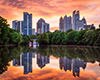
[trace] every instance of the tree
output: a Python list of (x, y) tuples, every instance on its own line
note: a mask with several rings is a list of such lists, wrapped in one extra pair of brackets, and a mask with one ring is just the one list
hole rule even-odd
[(18, 33), (18, 32), (15, 32), (11, 33), (11, 39), (14, 44), (20, 44), (22, 42), (22, 38), (21, 34)]
[(78, 32), (73, 30), (74, 31), (69, 32), (66, 37), (66, 40), (67, 44), (76, 44), (78, 42), (76, 38), (77, 35), (78, 37)]
[(39, 36), (38, 37), (38, 41), (40, 45), (44, 45), (49, 44), (49, 38), (48, 33), (44, 33)]
[(9, 65), (9, 62), (16, 58), (19, 58), (20, 54), (22, 53), (21, 48), (22, 47), (2, 47), (4, 48), (0, 48), (0, 74), (1, 74), (7, 70)]
[(0, 44), (8, 44), (9, 42), (8, 34), (9, 32), (9, 24), (7, 24), (7, 20), (3, 18), (0, 16)]
[(72, 31), (74, 30), (70, 29), (66, 31), (66, 35), (67, 34)]
[(93, 45), (97, 37), (97, 32), (94, 30), (90, 30), (88, 31), (84, 34), (84, 38), (83, 41), (84, 39), (84, 44), (91, 45)]
[(21, 34), (16, 30), (12, 30), (14, 29), (9, 28), (9, 23), (8, 25), (7, 20), (1, 17), (0, 18), (0, 44), (4, 45), (7, 44), (20, 44), (22, 41), (22, 37)]
[(77, 44), (82, 44), (80, 45), (84, 44), (83, 38), (84, 40), (84, 34), (85, 34), (87, 30), (81, 30), (80, 32), (79, 30), (77, 37), (76, 35)]

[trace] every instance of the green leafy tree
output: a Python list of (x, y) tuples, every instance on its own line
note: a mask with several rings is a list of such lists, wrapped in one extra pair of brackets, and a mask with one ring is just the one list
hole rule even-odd
[(84, 34), (85, 34), (87, 30), (82, 30), (80, 31), (79, 31), (76, 37), (77, 43), (78, 44), (82, 44), (80, 45), (84, 44), (83, 38), (84, 40)]
[(78, 32), (73, 30), (74, 31), (69, 32), (66, 37), (66, 40), (67, 44), (76, 44), (78, 42), (76, 38), (77, 35), (78, 37)]
[(70, 29), (66, 31), (66, 35), (67, 34), (72, 31), (74, 30)]
[(97, 35), (95, 30), (91, 30), (87, 31), (84, 35), (84, 44), (91, 45), (93, 45), (96, 39), (96, 37)]
[(20, 44), (22, 42), (22, 38), (21, 34), (18, 33), (18, 32), (15, 32), (11, 33), (11, 39), (14, 44)]
[(9, 27), (8, 29), (9, 25), (8, 23), (7, 25), (7, 20), (3, 18), (0, 16), (0, 44), (8, 44), (9, 42), (8, 34), (9, 32)]
[(49, 38), (48, 33), (44, 33), (39, 36), (38, 37), (38, 41), (40, 45), (45, 44), (43, 45), (49, 44)]

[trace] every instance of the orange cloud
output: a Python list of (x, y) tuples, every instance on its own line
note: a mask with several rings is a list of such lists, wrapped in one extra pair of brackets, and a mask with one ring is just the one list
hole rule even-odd
[(51, 27), (50, 30), (53, 31), (55, 30), (59, 30), (59, 27)]
[(4, 73), (0, 75), (0, 80), (91, 80), (89, 79), (94, 80), (100, 80), (100, 76), (97, 77), (97, 74), (92, 71), (85, 71), (87, 72), (83, 71), (85, 72), (81, 71), (80, 73), (80, 77), (73, 77), (72, 73), (68, 71), (66, 72), (62, 70), (55, 69), (49, 68), (37, 69), (33, 69), (33, 72), (25, 75), (23, 75), (23, 73), (22, 69), (14, 67), (9, 67), (8, 71), (7, 71)]
[[(59, 19), (57, 18), (56, 23), (52, 23), (52, 20), (51, 21), (52, 17), (56, 17), (55, 18), (58, 16), (64, 16), (65, 14), (72, 15), (72, 11), (76, 9), (80, 10), (81, 14), (81, 16), (85, 16), (87, 20), (88, 23), (93, 23), (97, 25), (100, 23), (100, 14), (99, 16), (100, 8), (100, 1), (98, 0), (84, 0), (86, 1), (82, 0), (1, 0), (0, 3), (0, 15), (6, 18), (11, 21), (11, 20), (16, 19), (20, 19), (18, 18), (22, 19), (22, 12), (26, 11), (28, 12), (32, 12), (33, 16), (34, 19), (34, 17), (41, 18), (39, 17), (47, 18), (50, 20), (51, 27), (58, 26), (59, 26), (58, 21), (59, 23)], [(36, 24), (35, 22), (34, 24)], [(36, 25), (35, 26), (36, 28)]]

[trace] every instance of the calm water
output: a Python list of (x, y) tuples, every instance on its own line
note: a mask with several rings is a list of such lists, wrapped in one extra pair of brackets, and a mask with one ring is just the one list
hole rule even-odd
[(18, 47), (8, 47), (0, 48), (0, 80), (100, 80), (100, 48), (95, 48), (90, 47), (88, 48), (78, 47), (74, 47), (58, 46), (60, 47), (52, 46), (44, 46), (36, 48), (32, 48), (26, 47), (25, 46), (21, 47), (20, 46)]

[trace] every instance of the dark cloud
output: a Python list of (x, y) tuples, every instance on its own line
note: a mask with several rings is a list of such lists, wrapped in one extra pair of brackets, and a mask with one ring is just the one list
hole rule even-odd
[(25, 8), (24, 3), (25, 5), (25, 1), (23, 0), (3, 0), (2, 5), (13, 6), (11, 7), (23, 8), (21, 9)]

